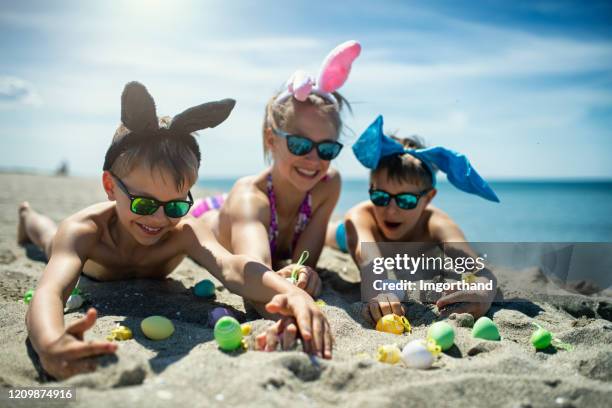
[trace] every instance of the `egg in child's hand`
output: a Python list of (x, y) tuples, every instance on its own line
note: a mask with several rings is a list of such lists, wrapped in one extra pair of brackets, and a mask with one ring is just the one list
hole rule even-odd
[(174, 332), (174, 326), (172, 322), (168, 319), (162, 316), (151, 316), (144, 319), (141, 323), (141, 329), (144, 335), (148, 338), (154, 340), (162, 340), (166, 339), (171, 336)]

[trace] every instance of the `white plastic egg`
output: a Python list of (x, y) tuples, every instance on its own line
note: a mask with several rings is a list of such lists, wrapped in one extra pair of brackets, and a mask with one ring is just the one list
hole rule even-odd
[(426, 343), (422, 340), (414, 340), (405, 345), (402, 351), (402, 359), (407, 366), (411, 368), (426, 369), (432, 366), (434, 359), (434, 355), (427, 347)]
[(78, 309), (82, 306), (84, 302), (83, 298), (80, 295), (76, 294), (75, 295), (71, 295), (68, 299), (66, 303), (66, 308), (69, 310), (74, 310)]

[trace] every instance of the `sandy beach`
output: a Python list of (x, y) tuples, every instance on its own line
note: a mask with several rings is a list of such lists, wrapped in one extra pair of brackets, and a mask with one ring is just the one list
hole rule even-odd
[[(333, 361), (318, 360), (298, 351), (265, 353), (253, 351), (225, 353), (218, 350), (211, 329), (207, 324), (208, 312), (218, 304), (231, 308), (241, 322), (251, 321), (255, 334), (271, 323), (246, 312), (242, 299), (226, 290), (217, 281), (217, 297), (212, 300), (197, 299), (192, 292), (193, 285), (204, 278), (213, 279), (208, 271), (187, 259), (164, 282), (136, 280), (107, 283), (97, 283), (82, 277), (78, 287), (87, 295), (87, 303), (80, 310), (65, 314), (66, 322), (82, 316), (86, 306), (96, 306), (100, 317), (95, 327), (87, 333), (86, 339), (104, 339), (117, 323), (131, 327), (135, 338), (121, 343), (116, 358), (104, 358), (96, 372), (77, 376), (58, 384), (77, 387), (77, 399), (71, 406), (83, 407), (148, 406), (263, 406), (324, 407), (328, 406), (535, 407), (604, 407), (612, 405), (612, 297), (608, 292), (591, 296), (563, 293), (541, 302), (496, 301), (488, 314), (500, 328), (502, 341), (492, 342), (472, 338), (468, 327), (456, 327), (455, 346), (441, 356), (430, 370), (418, 370), (376, 362), (374, 358), (378, 346), (393, 343), (403, 345), (412, 339), (424, 338), (429, 324), (436, 319), (434, 307), (415, 304), (409, 307), (407, 316), (413, 326), (413, 333), (400, 336), (378, 332), (365, 326), (359, 314), (360, 302), (358, 271), (348, 256), (326, 248), (317, 267), (325, 284), (321, 297), (327, 305), (323, 309), (331, 324), (336, 340)], [(57, 221), (86, 206), (106, 199), (99, 180), (31, 175), (0, 174), (0, 341), (3, 345), (0, 361), (0, 406), (36, 406), (34, 402), (7, 400), (7, 388), (40, 385), (43, 381), (34, 356), (27, 346), (27, 333), (24, 322), (27, 306), (22, 300), (24, 292), (34, 287), (45, 266), (44, 256), (32, 246), (21, 247), (16, 244), (17, 206), (24, 199)], [(149, 315), (164, 315), (173, 321), (176, 331), (167, 341), (147, 340), (139, 329), (141, 320)], [(535, 351), (529, 341), (534, 321), (553, 332), (561, 340), (574, 346), (573, 351), (555, 350)], [(501, 291), (528, 296), (519, 288), (510, 288), (511, 280), (500, 279)], [(543, 285), (552, 285), (535, 269), (529, 276)], [(201, 196), (204, 191), (195, 191), (194, 196)], [(40, 407), (53, 404), (39, 402)]]

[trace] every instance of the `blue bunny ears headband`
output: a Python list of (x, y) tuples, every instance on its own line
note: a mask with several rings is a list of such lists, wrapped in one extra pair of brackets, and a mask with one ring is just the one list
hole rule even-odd
[(494, 191), (472, 166), (466, 156), (460, 153), (438, 146), (421, 149), (407, 149), (402, 144), (383, 133), (383, 118), (380, 114), (373, 123), (365, 130), (352, 147), (354, 154), (361, 164), (370, 169), (377, 169), (381, 158), (392, 155), (409, 154), (421, 160), (431, 173), (433, 187), (436, 182), (434, 169), (438, 169), (446, 174), (449, 182), (462, 191), (480, 196), (485, 199), (496, 202), (500, 202)]

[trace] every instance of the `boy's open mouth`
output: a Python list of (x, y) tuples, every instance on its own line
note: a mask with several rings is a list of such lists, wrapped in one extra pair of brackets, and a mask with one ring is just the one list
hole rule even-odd
[(385, 226), (389, 229), (395, 229), (399, 227), (402, 223), (400, 222), (396, 222), (384, 221)]
[(164, 228), (160, 227), (155, 228), (153, 227), (147, 226), (147, 225), (136, 222), (137, 225), (148, 235), (156, 235)]

